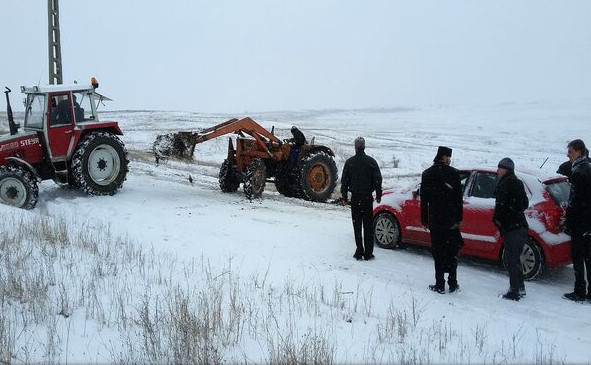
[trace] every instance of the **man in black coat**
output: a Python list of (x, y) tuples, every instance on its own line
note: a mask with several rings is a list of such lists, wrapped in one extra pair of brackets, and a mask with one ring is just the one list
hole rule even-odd
[(529, 200), (526, 194), (523, 182), (517, 178), (514, 172), (514, 163), (510, 158), (506, 157), (499, 162), (497, 172), (499, 180), (495, 189), (495, 208), (492, 219), (504, 240), (504, 253), (505, 265), (510, 277), (510, 287), (507, 293), (502, 298), (517, 301), (525, 296), (524, 277), (520, 257), (525, 243), (528, 238), (527, 232), (528, 226), (524, 212), (529, 205)]
[[(591, 165), (585, 153), (586, 149), (584, 142), (579, 139), (571, 141), (568, 145), (568, 150), (567, 155), (572, 163), (572, 171), (570, 177), (571, 189), (569, 203), (566, 212), (566, 232), (571, 235), (571, 253), (575, 277), (574, 291), (563, 295), (567, 299), (577, 301), (582, 301), (586, 298), (591, 300), (591, 178)], [(587, 284), (585, 281), (585, 270), (586, 272)]]
[[(377, 162), (371, 157), (365, 154), (365, 140), (361, 137), (357, 137), (354, 143), (356, 153), (345, 162), (341, 179), (341, 192), (343, 200), (343, 204), (347, 204), (349, 190), (351, 193), (351, 209), (356, 247), (355, 253), (353, 257), (358, 260), (364, 259), (369, 260), (374, 259), (373, 251), (374, 241), (372, 226), (373, 202), (372, 191), (376, 192), (375, 200), (380, 204), (382, 193), (382, 176)], [(364, 240), (362, 240), (362, 227), (363, 229), (363, 236)]]
[(435, 268), (435, 285), (429, 285), (430, 289), (441, 294), (445, 293), (445, 284), (444, 273), (448, 272), (448, 283), (450, 292), (455, 292), (459, 287), (457, 280), (457, 255), (463, 243), (459, 228), (463, 214), (463, 194), (459, 172), (450, 165), (452, 150), (446, 147), (440, 146), (432, 166), (423, 172), (420, 187), (421, 209), (421, 219), (423, 226), (428, 227), (430, 231), (432, 252)]

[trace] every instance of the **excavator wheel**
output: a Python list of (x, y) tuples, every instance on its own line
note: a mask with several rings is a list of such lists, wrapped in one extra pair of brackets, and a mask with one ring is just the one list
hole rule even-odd
[(300, 174), (299, 178), (301, 197), (306, 200), (318, 202), (325, 202), (332, 194), (336, 186), (337, 176), (337, 169), (336, 164), (331, 156), (324, 152), (321, 151), (310, 154), (302, 158), (300, 165)]
[(263, 191), (265, 186), (266, 180), (266, 167), (262, 159), (258, 158), (254, 158), (250, 163), (247, 168), (246, 177), (243, 186), (246, 197), (250, 200), (261, 197)]
[(219, 177), (219, 182), (220, 188), (224, 193), (231, 192), (236, 192), (240, 184), (237, 167), (236, 164), (231, 163), (227, 158), (222, 164), (220, 168)]

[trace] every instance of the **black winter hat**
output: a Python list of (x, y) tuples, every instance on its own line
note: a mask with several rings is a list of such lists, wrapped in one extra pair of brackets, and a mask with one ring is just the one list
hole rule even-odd
[(444, 146), (439, 146), (438, 149), (436, 157), (435, 156), (434, 161), (438, 161), (439, 160), (444, 156), (452, 157), (452, 149)]
[(508, 170), (513, 171), (515, 167), (514, 163), (509, 157), (505, 157), (499, 161), (498, 166), (499, 168), (503, 168)]

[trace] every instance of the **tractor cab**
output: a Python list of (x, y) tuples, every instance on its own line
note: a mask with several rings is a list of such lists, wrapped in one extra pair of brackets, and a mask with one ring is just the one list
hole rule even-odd
[(7, 112), (10, 131), (10, 135), (0, 137), (0, 202), (30, 210), (36, 203), (38, 190), (37, 183), (44, 180), (53, 179), (58, 185), (82, 189), (90, 195), (113, 195), (121, 186), (126, 177), (128, 160), (124, 144), (117, 136), (124, 134), (116, 121), (99, 121), (97, 109), (102, 102), (110, 99), (96, 92), (98, 84), (94, 78), (89, 85), (57, 85), (21, 87), (21, 91), (26, 95), (23, 130), (19, 131), (21, 125), (14, 122), (9, 97), (10, 89), (6, 87)]
[(93, 86), (89, 85), (56, 85), (25, 87), (21, 87), (21, 91), (26, 95), (24, 129), (25, 133), (33, 131), (43, 135), (49, 157), (53, 162), (64, 161), (71, 155), (75, 140), (80, 137), (78, 132), (93, 125), (100, 124), (97, 109), (102, 102), (110, 99), (96, 92)]
[(30, 87), (21, 87), (21, 91), (26, 95), (25, 106), (26, 110), (24, 126), (25, 130), (42, 130), (46, 126), (49, 128), (61, 127), (70, 125), (71, 126), (83, 123), (98, 123), (97, 109), (103, 101), (109, 101), (112, 100), (96, 92), (92, 86), (64, 85), (51, 85), (42, 87), (38, 86)]

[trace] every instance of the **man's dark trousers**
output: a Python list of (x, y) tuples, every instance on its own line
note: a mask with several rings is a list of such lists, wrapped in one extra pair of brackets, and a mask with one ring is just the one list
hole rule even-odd
[(526, 240), (528, 239), (527, 233), (527, 229), (523, 227), (515, 229), (509, 231), (504, 234), (504, 262), (510, 278), (510, 290), (517, 291), (524, 288), (524, 280), (520, 257)]
[(457, 256), (459, 249), (459, 242), (456, 242), (460, 234), (458, 229), (452, 229), (431, 227), (430, 232), (432, 248), (432, 253), (434, 260), (435, 270), (436, 286), (443, 289), (445, 285), (444, 273), (448, 271), (448, 285), (452, 287), (457, 285)]
[[(591, 295), (591, 252), (589, 237), (583, 237), (584, 230), (580, 229), (574, 229), (571, 236), (571, 255), (575, 277), (575, 286), (574, 291), (582, 296), (584, 296), (588, 289), (588, 295)], [(587, 288), (585, 282), (585, 272), (586, 270)]]
[[(373, 239), (372, 221), (373, 205), (373, 198), (372, 194), (366, 195), (353, 194), (351, 198), (351, 206), (352, 218), (356, 247), (357, 247), (355, 255), (364, 255), (366, 258), (373, 254), (373, 248), (374, 244)], [(362, 237), (362, 227), (363, 229), (363, 236), (365, 244), (365, 249), (364, 247)]]

